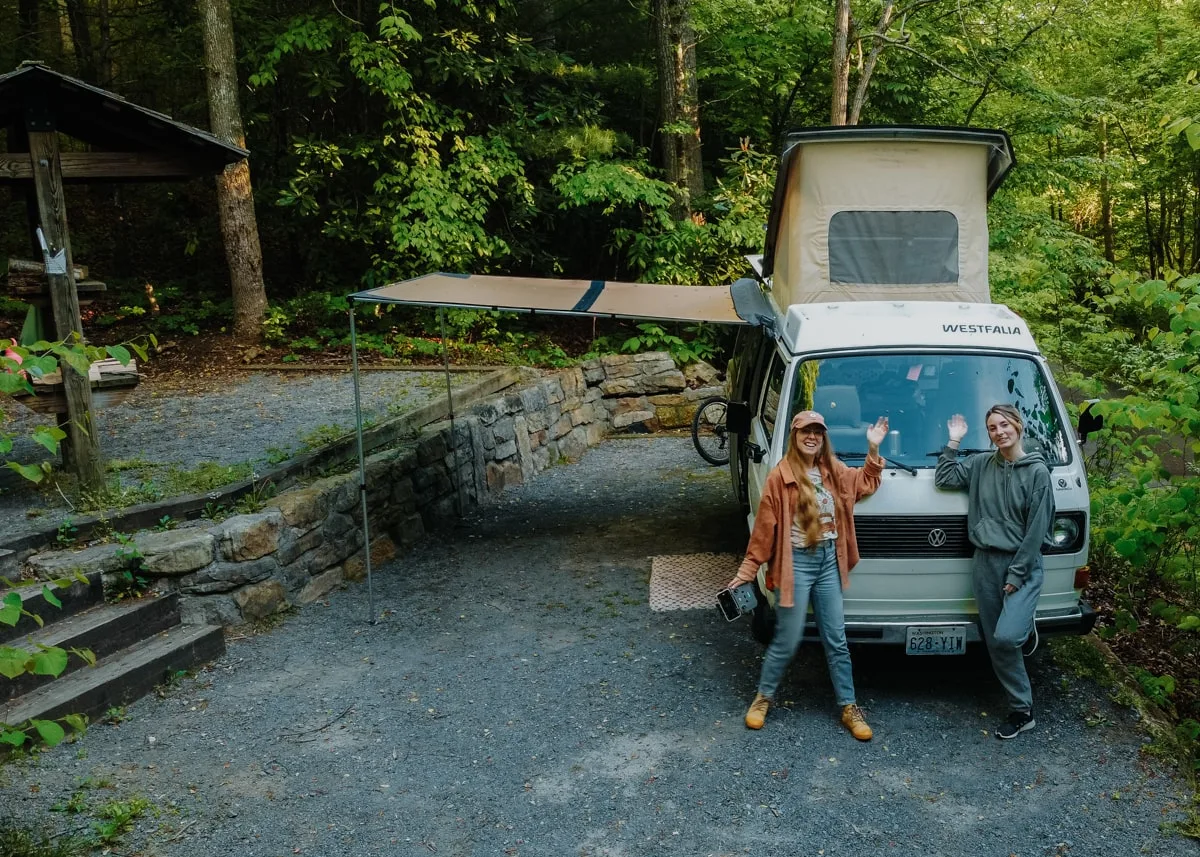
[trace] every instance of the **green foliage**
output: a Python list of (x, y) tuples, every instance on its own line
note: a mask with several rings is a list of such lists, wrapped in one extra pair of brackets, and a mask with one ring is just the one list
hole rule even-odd
[(1167, 466), (1163, 458), (1177, 456), (1185, 461), (1200, 451), (1200, 320), (1200, 277), (1144, 281), (1115, 275), (1107, 305), (1116, 308), (1136, 306), (1144, 318), (1156, 319), (1165, 326), (1149, 325), (1134, 343), (1150, 356), (1137, 372), (1138, 393), (1103, 402), (1096, 410), (1104, 416), (1106, 427), (1097, 469), (1102, 477), (1093, 503), (1097, 507), (1097, 533), (1103, 545), (1130, 566), (1156, 581), (1165, 577), (1200, 599), (1200, 557), (1195, 546), (1200, 543), (1200, 524), (1193, 511), (1200, 492), (1200, 479), (1196, 474)]
[(234, 513), (245, 515), (258, 513), (266, 506), (267, 502), (275, 496), (277, 492), (276, 486), (269, 479), (255, 483), (250, 490), (241, 496), (234, 505)]
[[(93, 793), (98, 790), (110, 790), (115, 787), (109, 780), (89, 778), (80, 781), (77, 787), (65, 801), (54, 806), (53, 811), (76, 816), (90, 816), (89, 834), (84, 840), (76, 840), (85, 844), (90, 848), (103, 849), (105, 853), (111, 852), (123, 835), (129, 832), (136, 821), (149, 813), (157, 814), (157, 810), (147, 798), (139, 794), (134, 794), (127, 797), (107, 800), (97, 803), (93, 801)], [(109, 709), (123, 720), (124, 709)]]
[(62, 837), (49, 835), (14, 820), (0, 821), (0, 857), (82, 857), (90, 851), (90, 844), (74, 836)]
[(1141, 667), (1133, 667), (1132, 672), (1145, 696), (1160, 707), (1165, 709), (1170, 707), (1170, 697), (1175, 693), (1176, 685), (1175, 679), (1169, 675), (1157, 676)]
[(249, 462), (227, 465), (209, 461), (187, 470), (176, 465), (139, 459), (111, 461), (108, 466), (109, 471), (122, 474), (122, 478), (110, 480), (105, 491), (98, 493), (86, 492), (80, 495), (77, 506), (82, 512), (125, 507), (183, 495), (207, 493), (253, 476), (254, 466)]
[(352, 430), (341, 426), (329, 424), (321, 424), (305, 434), (300, 438), (303, 448), (310, 450), (320, 449), (349, 435)]
[[(745, 254), (760, 252), (773, 189), (777, 159), (757, 152), (744, 140), (728, 157), (720, 161), (722, 175), (709, 199), (697, 200), (697, 209), (690, 219), (676, 220), (671, 217), (672, 198), (665, 185), (656, 182), (641, 196), (630, 193), (616, 197), (620, 202), (640, 205), (643, 215), (639, 225), (612, 229), (614, 246), (622, 251), (629, 268), (643, 281), (679, 284), (709, 285), (729, 283), (748, 272)], [(580, 205), (580, 201), (568, 197), (568, 204)], [(609, 213), (615, 202), (610, 202), (604, 213)]]
[(280, 464), (290, 459), (293, 455), (292, 449), (272, 446), (267, 448), (267, 452), (266, 463), (272, 466)]
[(210, 502), (205, 504), (202, 514), (203, 518), (213, 522), (218, 523), (230, 517), (233, 513), (230, 509), (223, 504)]
[[(507, 27), (511, 14), (505, 5), (485, 10), (473, 4), (431, 2), (405, 11), (384, 2), (359, 22), (328, 11), (298, 15), (255, 52), (250, 85), (265, 90), (298, 69), (309, 69), (309, 103), (335, 112), (339, 101), (369, 105), (375, 117), (369, 129), (357, 121), (322, 123), (292, 139), (292, 175), (278, 196), (278, 204), (319, 223), (320, 233), (332, 241), (359, 248), (358, 259), (369, 260), (373, 278), (395, 278), (435, 270), (470, 270), (511, 255), (511, 244), (492, 225), (503, 208), (516, 212), (533, 201), (523, 161), (502, 129), (512, 114), (505, 99), (491, 98), (521, 75), (541, 73), (542, 57)], [(465, 103), (474, 100), (487, 116), (476, 116)], [(459, 96), (452, 100), (441, 97), (447, 88)]]
[(637, 353), (651, 351), (664, 351), (669, 353), (676, 364), (681, 366), (702, 360), (710, 360), (719, 353), (721, 331), (716, 326), (703, 324), (685, 326), (681, 325), (667, 325), (649, 322), (636, 324), (638, 334), (622, 338), (607, 336), (596, 338), (587, 357), (616, 352)]
[(135, 795), (125, 800), (113, 800), (98, 807), (93, 811), (94, 819), (92, 826), (97, 845), (104, 846), (113, 844), (132, 828), (134, 822), (146, 814), (153, 807), (148, 799), (140, 795)]
[(56, 542), (63, 547), (68, 547), (74, 544), (78, 533), (78, 528), (74, 526), (72, 519), (68, 516), (58, 525), (55, 538)]
[(111, 602), (140, 597), (146, 590), (149, 581), (142, 574), (145, 569), (144, 557), (133, 535), (117, 532), (114, 537), (118, 543), (114, 554), (121, 567), (106, 579), (106, 598)]
[[(76, 333), (73, 339), (56, 342), (39, 341), (27, 346), (6, 343), (0, 353), (0, 395), (33, 395), (35, 391), (32, 380), (41, 378), (60, 370), (64, 365), (86, 377), (92, 362), (107, 358), (116, 359), (125, 366), (131, 361), (133, 351), (144, 363), (147, 359), (147, 350), (141, 342), (128, 342), (123, 345), (89, 346), (80, 342)], [(30, 438), (51, 455), (57, 454), (60, 442), (67, 437), (66, 432), (56, 426), (39, 425), (32, 430)], [(10, 460), (3, 463), (27, 480), (36, 483), (42, 482), (52, 470), (50, 463), (26, 464)], [(12, 453), (15, 436), (3, 430), (0, 422), (0, 457), (5, 457)], [(152, 334), (146, 338), (153, 347), (158, 342)]]

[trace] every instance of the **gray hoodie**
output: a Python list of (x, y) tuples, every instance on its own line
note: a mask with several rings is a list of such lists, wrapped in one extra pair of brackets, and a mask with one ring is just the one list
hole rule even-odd
[(997, 452), (975, 453), (960, 461), (956, 450), (946, 445), (936, 467), (934, 481), (938, 488), (968, 491), (968, 530), (970, 541), (977, 547), (1014, 553), (1006, 574), (1005, 583), (1021, 588), (1040, 559), (1040, 548), (1051, 531), (1055, 508), (1050, 473), (1043, 454), (1039, 451), (1028, 452), (1014, 462), (1008, 462)]

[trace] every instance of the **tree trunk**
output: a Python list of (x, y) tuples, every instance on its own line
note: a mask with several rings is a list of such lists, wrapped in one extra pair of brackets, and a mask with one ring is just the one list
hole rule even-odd
[(1114, 229), (1112, 213), (1112, 201), (1108, 175), (1107, 156), (1107, 120), (1102, 117), (1100, 127), (1101, 136), (1100, 143), (1100, 159), (1102, 167), (1100, 190), (1101, 196), (1101, 226), (1105, 259), (1110, 263), (1115, 263), (1114, 240)]
[(41, 54), (39, 40), (39, 0), (18, 0), (17, 60), (34, 59), (45, 59)]
[(1193, 189), (1194, 193), (1193, 200), (1192, 228), (1193, 230), (1191, 259), (1192, 257), (1191, 273), (1200, 272), (1200, 168), (1196, 168), (1193, 178)]
[(838, 126), (845, 125), (847, 121), (848, 86), (849, 76), (849, 56), (850, 0), (836, 0), (832, 55), (832, 64), (831, 125)]
[(890, 0), (886, 0), (875, 30), (874, 43), (864, 62), (857, 81), (855, 95), (848, 119), (847, 124), (854, 125), (858, 124), (862, 109), (865, 104), (868, 86), (879, 58), (885, 46), (884, 38), (889, 30), (894, 13), (894, 3)]
[(95, 61), (85, 0), (65, 0), (65, 8), (70, 29), (70, 35), (77, 63), (76, 74), (86, 82), (95, 84), (97, 80)]
[(1149, 267), (1149, 279), (1158, 279), (1158, 274), (1156, 249), (1153, 231), (1151, 209), (1149, 195), (1143, 190), (1142, 195), (1144, 223), (1147, 240), (1147, 252)]
[(1165, 273), (1168, 266), (1167, 253), (1167, 246), (1169, 242), (1169, 236), (1167, 228), (1167, 201), (1165, 189), (1159, 188), (1159, 200), (1158, 223), (1156, 233), (1156, 245), (1160, 270)]
[(95, 62), (98, 86), (106, 89), (111, 88), (113, 79), (112, 42), (109, 0), (99, 0), (97, 7), (98, 29), (99, 42), (96, 48)]
[(704, 193), (696, 68), (695, 36), (690, 17), (690, 0), (655, 0), (654, 5), (658, 59), (661, 127), (664, 170), (668, 181), (679, 189), (681, 195), (676, 217), (685, 217), (691, 212), (692, 203)]
[[(218, 202), (220, 222), (231, 280), (234, 311), (234, 336), (247, 341), (261, 340), (261, 325), (267, 305), (262, 268), (262, 257), (256, 221), (248, 159), (227, 167), (217, 179)], [(203, 29), (211, 128), (214, 135), (227, 142), (244, 147), (245, 139), (239, 103), (231, 10), (228, 0), (198, 0)]]

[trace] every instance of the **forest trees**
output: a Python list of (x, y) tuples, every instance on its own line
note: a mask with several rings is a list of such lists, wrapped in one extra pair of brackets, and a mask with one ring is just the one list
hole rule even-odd
[[(13, 66), (31, 51), (61, 70), (97, 81), (109, 76), (116, 91), (196, 125), (212, 114), (212, 127), (236, 142), (237, 124), (216, 117), (221, 104), (240, 106), (255, 167), (254, 186), (269, 295), (285, 303), (310, 291), (337, 293), (436, 269), (600, 276), (669, 276), (688, 283), (725, 278), (762, 238), (734, 213), (757, 211), (763, 167), (789, 128), (833, 122), (957, 124), (965, 121), (1010, 130), (1020, 162), (1000, 201), (1017, 212), (1095, 240), (1110, 263), (1158, 273), (1196, 270), (1196, 155), (1180, 122), (1200, 116), (1194, 76), (1198, 52), (1195, 0), (1165, 6), (1134, 0), (945, 3), (941, 0), (694, 0), (477, 2), (440, 0), (397, 6), (367, 2), (332, 7), (312, 0), (231, 0), (233, 60), (209, 97), (202, 74), (206, 0), (193, 5), (164, 0), (75, 0), (57, 8), (42, 0), (0, 0), (0, 68)], [(143, 305), (142, 284), (154, 281), (159, 297), (202, 318), (177, 322), (189, 332), (211, 315), (225, 322), (251, 316), (208, 287), (220, 281), (218, 221), (207, 190), (192, 186), (160, 205), (134, 187), (92, 194), (72, 217), (81, 244), (115, 288), (130, 283), (129, 306)], [(5, 238), (21, 245), (19, 201), (6, 201)], [(684, 221), (671, 188), (686, 188), (686, 208), (704, 217)]]

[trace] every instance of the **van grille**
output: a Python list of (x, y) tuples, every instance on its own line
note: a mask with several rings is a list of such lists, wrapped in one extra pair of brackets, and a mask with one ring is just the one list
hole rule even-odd
[(855, 524), (858, 548), (861, 556), (867, 558), (915, 557), (946, 558), (972, 557), (974, 549), (969, 541), (966, 516), (927, 516), (855, 516)]

